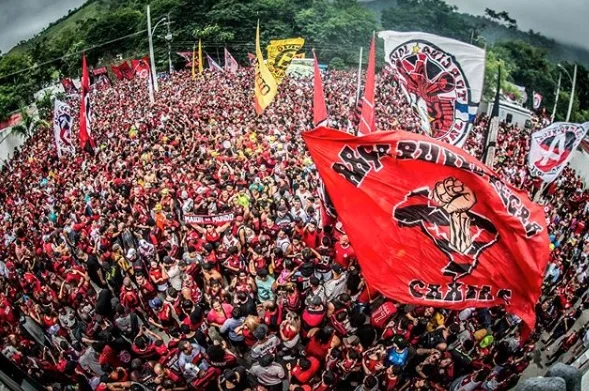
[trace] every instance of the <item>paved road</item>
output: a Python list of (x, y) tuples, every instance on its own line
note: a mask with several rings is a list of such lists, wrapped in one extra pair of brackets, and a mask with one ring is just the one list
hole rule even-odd
[[(544, 376), (547, 370), (545, 364), (547, 360), (546, 356), (552, 353), (558, 347), (560, 339), (557, 342), (552, 344), (551, 350), (543, 352), (539, 351), (539, 348), (544, 346), (540, 341), (538, 344), (538, 350), (541, 355), (541, 363), (542, 367), (539, 367), (536, 363), (532, 362), (524, 372), (521, 377), (520, 381), (531, 377)], [(589, 310), (582, 313), (582, 314), (574, 325), (572, 329), (576, 331), (589, 322)], [(583, 379), (582, 390), (589, 390), (589, 365), (585, 364), (583, 368), (584, 375)], [(559, 362), (566, 362), (571, 358), (569, 353), (566, 353), (560, 357)], [(584, 361), (587, 356), (589, 356), (589, 352), (586, 352), (583, 356), (572, 365), (576, 366), (579, 365), (580, 361)], [(541, 339), (547, 338), (547, 333), (543, 333)]]

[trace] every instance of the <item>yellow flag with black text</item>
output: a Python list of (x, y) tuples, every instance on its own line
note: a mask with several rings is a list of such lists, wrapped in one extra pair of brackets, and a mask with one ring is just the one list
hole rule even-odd
[(256, 56), (257, 60), (255, 66), (255, 109), (258, 115), (262, 114), (266, 107), (271, 104), (277, 93), (277, 83), (272, 74), (269, 70), (264, 60), (260, 45), (260, 36), (259, 21), (256, 32)]
[(268, 57), (267, 64), (269, 70), (272, 74), (278, 84), (280, 84), (286, 74), (288, 67), (297, 54), (297, 53), (303, 46), (305, 41), (304, 38), (288, 38), (290, 39), (271, 40), (267, 48), (267, 53)]

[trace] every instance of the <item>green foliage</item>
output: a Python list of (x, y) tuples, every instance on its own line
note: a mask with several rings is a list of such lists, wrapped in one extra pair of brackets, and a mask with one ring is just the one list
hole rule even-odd
[(39, 118), (43, 120), (48, 121), (51, 119), (53, 107), (53, 102), (52, 95), (50, 91), (46, 91), (35, 103), (38, 111)]
[(340, 70), (345, 68), (345, 62), (339, 57), (334, 57), (329, 63), (329, 67), (334, 68), (332, 69)]
[(21, 115), (22, 121), (19, 125), (13, 126), (10, 133), (16, 134), (22, 137), (27, 137), (31, 135), (41, 128), (49, 128), (49, 123), (44, 120), (35, 118), (34, 116), (30, 114), (26, 106), (21, 106), (19, 110)]
[(465, 22), (461, 15), (456, 12), (457, 8), (449, 5), (442, 0), (397, 0), (398, 6), (395, 8), (391, 8), (382, 12), (381, 17), (381, 21), (382, 25), (385, 30), (389, 29), (399, 31), (422, 31), (440, 35), (468, 42), (473, 34), (476, 35), (475, 26)]
[[(552, 107), (558, 71), (552, 59), (575, 55), (577, 61), (588, 54), (579, 49), (575, 52), (535, 32), (522, 32), (516, 29), (517, 22), (504, 11), (488, 10), (486, 16), (478, 17), (462, 14), (442, 0), (379, 0), (362, 4), (354, 0), (90, 0), (77, 10), (73, 10), (32, 39), (23, 43), (0, 58), (0, 119), (4, 119), (23, 103), (32, 101), (33, 93), (64, 76), (79, 77), (81, 72), (81, 51), (90, 47), (99, 46), (85, 51), (90, 66), (109, 65), (119, 55), (128, 58), (142, 57), (148, 53), (147, 33), (140, 32), (146, 28), (146, 5), (150, 4), (153, 25), (168, 15), (172, 21), (172, 52), (191, 50), (196, 39), (201, 38), (204, 51), (212, 55), (226, 46), (239, 61), (246, 63), (247, 52), (253, 52), (256, 23), (260, 21), (262, 47), (272, 39), (300, 36), (306, 39), (305, 49), (315, 48), (320, 61), (338, 69), (356, 65), (358, 49), (364, 47), (364, 65), (372, 32), (382, 28), (371, 9), (382, 10), (380, 21), (383, 28), (404, 31), (423, 31), (446, 36), (487, 47), (486, 81), (483, 95), (489, 98), (495, 89), (498, 65), (502, 65), (502, 90), (516, 93), (512, 83), (527, 86), (529, 96), (534, 89), (544, 96), (544, 106)], [(573, 118), (586, 118), (589, 111), (589, 74), (585, 68), (579, 67), (577, 91)], [(161, 22), (154, 35), (155, 60), (158, 68), (167, 66), (168, 43), (165, 39), (166, 26)], [(567, 99), (566, 95), (570, 88), (567, 78), (563, 78), (563, 87), (556, 118), (566, 115)], [(383, 63), (382, 43), (377, 40), (377, 67)], [(142, 33), (106, 45), (102, 44), (137, 32)], [(46, 117), (42, 109), (40, 115)]]

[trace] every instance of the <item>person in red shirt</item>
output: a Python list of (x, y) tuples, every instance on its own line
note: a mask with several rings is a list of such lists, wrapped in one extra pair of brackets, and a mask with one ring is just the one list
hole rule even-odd
[(292, 383), (297, 384), (304, 385), (308, 385), (309, 381), (315, 376), (320, 367), (320, 363), (318, 359), (314, 357), (311, 356), (307, 357), (300, 357), (297, 361), (293, 368), (291, 363), (287, 364), (287, 369), (289, 369), (291, 375), (291, 379)]
[(348, 269), (349, 266), (355, 258), (355, 253), (352, 247), (349, 242), (348, 235), (342, 235), (339, 241), (334, 246), (335, 250), (335, 254), (334, 261), (346, 269)]

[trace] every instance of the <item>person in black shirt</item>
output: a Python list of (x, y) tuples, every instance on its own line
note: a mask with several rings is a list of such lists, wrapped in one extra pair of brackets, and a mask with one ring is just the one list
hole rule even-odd
[(78, 251), (78, 257), (82, 262), (86, 264), (87, 273), (91, 281), (99, 287), (103, 289), (107, 289), (108, 287), (102, 268), (96, 256), (92, 254), (88, 254), (82, 251)]

